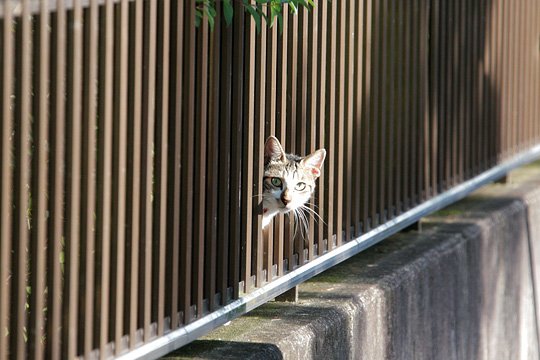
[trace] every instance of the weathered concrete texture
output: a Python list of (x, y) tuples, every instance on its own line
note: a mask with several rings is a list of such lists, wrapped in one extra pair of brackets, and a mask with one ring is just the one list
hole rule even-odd
[(166, 359), (444, 359), (540, 359), (536, 310), (540, 304), (534, 290), (540, 288), (540, 168), (528, 167), (513, 173), (508, 184), (490, 185), (461, 202), (426, 219), (422, 231), (399, 234), (302, 285), (299, 303), (269, 303), (170, 355)]

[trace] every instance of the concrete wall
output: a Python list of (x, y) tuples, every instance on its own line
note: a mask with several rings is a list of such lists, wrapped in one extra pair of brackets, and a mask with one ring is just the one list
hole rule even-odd
[(168, 358), (233, 359), (523, 359), (540, 359), (537, 310), (540, 305), (538, 294), (540, 274), (540, 168), (528, 167), (513, 173), (508, 184), (490, 185), (459, 203), (424, 220), (422, 231), (399, 234), (300, 286), (300, 301), (296, 303), (269, 303), (172, 354)]

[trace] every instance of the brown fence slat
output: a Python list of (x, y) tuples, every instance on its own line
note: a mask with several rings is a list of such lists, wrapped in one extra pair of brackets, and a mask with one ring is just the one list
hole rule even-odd
[[(317, 148), (325, 148), (326, 141), (325, 136), (326, 102), (322, 99), (326, 99), (327, 74), (326, 70), (328, 65), (327, 56), (328, 33), (327, 32), (328, 2), (322, 2), (320, 6), (320, 35), (319, 50), (320, 64), (317, 70), (320, 74), (320, 79), (319, 90), (317, 96), (318, 109), (316, 114), (318, 119), (318, 128), (319, 130), (317, 135), (318, 139)], [(325, 185), (326, 181), (325, 174), (326, 171), (322, 171), (317, 184), (316, 195), (318, 199), (318, 207), (317, 211), (321, 219), (324, 219), (327, 212), (325, 197)], [(326, 250), (324, 243), (325, 238), (328, 239), (324, 221), (318, 221), (317, 241), (318, 255), (323, 255)], [(324, 168), (329, 169), (329, 160), (326, 158)], [(328, 154), (332, 149), (326, 149)]]
[(195, 50), (195, 32), (194, 28), (195, 16), (194, 10), (192, 4), (187, 3), (186, 6), (185, 18), (186, 16), (185, 27), (186, 30), (184, 51), (190, 55), (186, 57), (184, 68), (184, 97), (183, 101), (185, 106), (184, 127), (182, 131), (182, 182), (183, 186), (181, 200), (182, 207), (181, 224), (183, 241), (181, 243), (181, 281), (180, 292), (182, 295), (180, 301), (180, 309), (183, 314), (183, 323), (186, 324), (191, 321), (191, 275), (193, 239), (193, 210), (194, 192), (193, 188), (194, 158), (194, 141), (195, 103), (195, 60), (194, 56)]
[[(82, 101), (81, 97), (82, 83), (82, 27), (76, 25), (72, 30), (68, 49), (70, 49), (69, 59), (70, 63), (67, 92), (72, 95), (68, 102), (68, 116), (69, 140), (66, 152), (69, 156), (67, 175), (68, 189), (66, 202), (67, 210), (66, 218), (67, 226), (65, 275), (66, 279), (64, 292), (67, 299), (64, 303), (68, 326), (64, 329), (65, 349), (64, 357), (74, 358), (78, 351), (78, 330), (79, 270), (80, 226), (81, 182), (81, 144), (82, 128), (81, 119)], [(83, 18), (82, 8), (80, 0), (75, 0), (73, 11), (73, 23), (82, 24)]]
[[(142, 266), (143, 272), (142, 276), (144, 283), (142, 300), (143, 304), (143, 317), (144, 341), (148, 341), (153, 336), (151, 326), (152, 294), (153, 290), (152, 283), (152, 275), (154, 260), (152, 255), (153, 233), (153, 204), (154, 191), (153, 187), (154, 175), (155, 110), (156, 106), (155, 96), (156, 92), (156, 36), (157, 1), (146, 1), (145, 6), (143, 45), (144, 49), (143, 56), (143, 91), (142, 114), (143, 131), (142, 146), (142, 177), (141, 186), (143, 198), (141, 202), (143, 204), (141, 218), (144, 253)], [(155, 180), (159, 182), (159, 175)]]
[(98, 101), (97, 96), (98, 72), (99, 10), (97, 1), (93, 0), (86, 12), (85, 24), (86, 32), (84, 43), (86, 53), (85, 58), (83, 81), (86, 95), (83, 101), (83, 116), (84, 120), (82, 141), (83, 141), (82, 149), (83, 155), (82, 166), (82, 217), (81, 223), (82, 243), (86, 244), (80, 248), (84, 260), (81, 264), (81, 269), (84, 269), (84, 282), (80, 281), (81, 293), (85, 294), (86, 301), (82, 302), (84, 306), (84, 355), (88, 357), (95, 347), (94, 339), (95, 331), (94, 325), (95, 313), (95, 279), (96, 265), (95, 261), (96, 245), (96, 208), (97, 138), (97, 111)]
[(112, 190), (113, 118), (113, 100), (114, 52), (114, 9), (112, 0), (108, 0), (105, 4), (101, 27), (104, 32), (104, 40), (100, 43), (102, 55), (101, 60), (105, 62), (101, 66), (100, 85), (104, 87), (99, 90), (101, 98), (101, 108), (99, 112), (99, 128), (101, 129), (98, 143), (98, 147), (101, 151), (101, 156), (98, 161), (98, 188), (99, 200), (97, 210), (97, 238), (99, 250), (100, 278), (97, 278), (100, 295), (98, 312), (100, 317), (99, 328), (99, 349), (102, 356), (108, 353), (107, 345), (109, 341), (110, 287), (111, 263), (111, 230)]
[(32, 192), (36, 194), (37, 205), (35, 206), (36, 212), (33, 217), (32, 232), (32, 254), (30, 262), (32, 268), (30, 281), (32, 288), (30, 306), (33, 310), (31, 314), (29, 338), (30, 356), (36, 359), (43, 359), (45, 355), (44, 342), (40, 340), (44, 337), (46, 300), (45, 288), (47, 241), (47, 206), (48, 148), (49, 122), (48, 84), (49, 76), (49, 15), (46, 2), (42, 0), (40, 3), (39, 26), (35, 39), (38, 44), (35, 48), (39, 48), (39, 58), (34, 52), (34, 63), (39, 65), (37, 71), (39, 75), (34, 77), (34, 87), (38, 94), (37, 106), (33, 109), (37, 114), (38, 121), (34, 131), (37, 130), (37, 135), (34, 139), (35, 144)]
[[(197, 70), (195, 101), (196, 102), (195, 115), (196, 120), (195, 127), (195, 135), (197, 139), (195, 146), (195, 163), (194, 180), (195, 198), (193, 210), (194, 212), (194, 229), (193, 276), (192, 280), (193, 292), (193, 301), (196, 308), (195, 317), (201, 317), (205, 309), (203, 309), (204, 291), (204, 265), (206, 228), (205, 224), (206, 184), (208, 132), (208, 80), (209, 76), (208, 71), (209, 29), (208, 19), (204, 18), (198, 33), (201, 46), (198, 47), (196, 57)], [(200, 84), (205, 86), (196, 86)]]
[[(217, 219), (218, 213), (218, 184), (219, 180), (218, 175), (219, 166), (218, 159), (219, 143), (220, 139), (219, 134), (219, 124), (218, 120), (219, 116), (220, 81), (219, 61), (218, 52), (220, 48), (221, 40), (221, 19), (217, 18), (214, 25), (214, 29), (210, 34), (208, 58), (209, 78), (208, 84), (209, 89), (208, 100), (208, 141), (207, 156), (208, 162), (206, 176), (206, 189), (207, 197), (205, 218), (206, 220), (205, 227), (207, 232), (205, 237), (206, 247), (205, 255), (204, 290), (205, 297), (208, 303), (208, 311), (214, 311), (216, 307), (216, 303), (217, 257), (218, 236), (217, 229), (218, 223)], [(217, 11), (221, 11), (220, 4), (217, 4)]]
[[(327, 155), (325, 170), (330, 174), (334, 173), (336, 156), (335, 137), (335, 129), (334, 125), (336, 120), (336, 73), (337, 72), (336, 55), (337, 48), (336, 44), (337, 40), (336, 27), (331, 25), (330, 34), (329, 47), (330, 47), (328, 63), (329, 71), (329, 90), (328, 94), (330, 97), (327, 110), (328, 112), (328, 120), (325, 124), (325, 146), (329, 151)], [(327, 176), (325, 184), (318, 184), (321, 186), (325, 186), (326, 190), (325, 198), (327, 219), (327, 229), (326, 238), (328, 242), (328, 251), (332, 250), (334, 247), (335, 210), (334, 191), (334, 176)], [(331, 2), (329, 6), (327, 18), (329, 25), (337, 24), (337, 6), (336, 2)]]
[(65, 70), (66, 38), (66, 15), (63, 0), (57, 0), (57, 9), (54, 16), (53, 36), (51, 47), (52, 60), (53, 64), (51, 76), (51, 138), (50, 173), (51, 177), (50, 184), (50, 202), (51, 210), (49, 240), (49, 257), (47, 266), (48, 305), (47, 336), (48, 336), (46, 357), (52, 359), (60, 359), (60, 353), (62, 342), (61, 322), (62, 316), (62, 282), (60, 256), (63, 247), (62, 242), (64, 235), (64, 189), (65, 181), (64, 174), (66, 122), (65, 103), (64, 93), (66, 84), (64, 80)]
[(130, 290), (127, 325), (129, 332), (129, 347), (134, 348), (139, 340), (137, 332), (139, 325), (139, 268), (140, 264), (139, 260), (141, 231), (140, 219), (141, 213), (141, 172), (141, 148), (142, 140), (141, 136), (142, 126), (142, 61), (143, 55), (142, 51), (143, 29), (143, 0), (137, 0), (132, 6), (130, 21), (131, 43), (129, 75), (130, 82), (128, 86), (131, 90), (129, 96), (130, 107), (129, 116), (129, 147), (128, 151), (131, 155), (128, 162), (131, 171), (127, 177), (131, 179), (128, 192), (128, 202), (130, 229), (128, 237), (130, 249), (128, 270), (129, 274), (129, 280), (127, 286)]
[[(235, 46), (233, 51), (232, 88), (231, 92), (232, 104), (231, 143), (233, 144), (231, 154), (231, 202), (230, 206), (231, 212), (231, 220), (230, 237), (232, 240), (231, 249), (231, 259), (229, 269), (230, 279), (233, 292), (233, 297), (237, 298), (241, 290), (240, 286), (242, 261), (242, 257), (240, 253), (242, 236), (241, 213), (241, 206), (243, 202), (241, 194), (244, 196), (242, 189), (243, 180), (241, 172), (242, 166), (242, 142), (244, 103), (243, 105), (244, 83), (244, 49), (240, 46)], [(244, 13), (240, 4), (235, 4), (234, 7), (235, 14), (233, 22), (233, 43), (243, 43), (245, 29), (244, 24)]]
[(151, 317), (157, 321), (157, 336), (163, 336), (165, 329), (164, 319), (165, 315), (166, 277), (166, 262), (167, 230), (168, 167), (169, 137), (169, 110), (170, 38), (171, 26), (170, 22), (171, 12), (171, 0), (166, 0), (157, 4), (159, 10), (157, 22), (160, 29), (158, 33), (159, 55), (156, 61), (157, 72), (161, 75), (156, 95), (156, 102), (161, 99), (156, 105), (156, 142), (160, 147), (157, 151), (155, 173), (159, 175), (159, 184), (156, 184), (156, 191), (155, 212), (159, 221), (155, 231), (157, 240), (155, 246), (154, 255), (156, 259), (157, 267), (153, 273), (154, 294), (153, 299), (153, 308), (158, 310)]
[(115, 354), (118, 355), (123, 349), (122, 339), (125, 333), (124, 321), (125, 299), (125, 294), (127, 290), (125, 286), (126, 242), (126, 228), (127, 214), (126, 209), (127, 181), (126, 177), (127, 171), (127, 157), (128, 97), (129, 15), (129, 5), (128, 0), (122, 0), (117, 10), (115, 25), (116, 36), (115, 41), (118, 45), (116, 46), (115, 79), (115, 97), (118, 101), (114, 105), (114, 116), (117, 121), (115, 125), (113, 142), (115, 146), (114, 153), (113, 177), (114, 181), (113, 189), (113, 227), (112, 232), (113, 244), (115, 254), (114, 258), (115, 268), (111, 286), (114, 290), (112, 300), (111, 309), (114, 314), (114, 328), (112, 329), (115, 346)]
[(170, 216), (168, 217), (169, 225), (172, 229), (172, 236), (167, 253), (168, 258), (167, 265), (169, 269), (170, 281), (167, 286), (170, 288), (170, 302), (167, 311), (170, 315), (170, 328), (175, 329), (180, 325), (180, 321), (178, 317), (179, 311), (180, 266), (179, 262), (180, 254), (180, 235), (181, 231), (180, 227), (181, 207), (180, 201), (181, 197), (181, 170), (180, 166), (182, 159), (182, 132), (181, 123), (183, 107), (182, 108), (183, 90), (183, 50), (184, 28), (184, 7), (182, 3), (176, 2), (172, 2), (176, 7), (176, 12), (171, 14), (176, 16), (171, 16), (171, 30), (175, 48), (170, 50), (174, 53), (172, 57), (171, 68), (171, 78), (174, 79), (174, 89), (171, 85), (171, 90), (175, 93), (171, 95), (171, 103), (174, 107), (172, 111), (171, 120), (174, 125), (174, 131), (171, 131), (171, 140), (170, 144), (171, 152), (174, 145), (174, 156), (171, 160), (172, 168), (170, 176), (172, 177), (169, 200), (172, 205), (169, 205), (172, 209)]
[[(278, 97), (277, 102), (279, 107), (277, 116), (276, 135), (285, 147), (286, 140), (287, 110), (287, 81), (289, 72), (288, 67), (288, 32), (289, 28), (288, 11), (289, 10), (286, 6), (283, 16), (283, 26), (282, 33), (280, 37), (280, 50), (281, 60), (279, 63), (278, 74), (282, 74), (278, 79)], [(274, 221), (277, 222), (278, 233), (278, 237), (274, 236), (274, 240), (278, 243), (277, 252), (278, 259), (277, 264), (277, 273), (279, 277), (285, 273), (284, 265), (284, 259), (289, 259), (286, 245), (289, 241), (288, 228), (283, 215), (278, 215)]]
[[(2, 216), (0, 220), (0, 281), (2, 281), (4, 291), (0, 292), (0, 329), (10, 329), (10, 318), (12, 302), (10, 294), (14, 288), (11, 276), (12, 257), (11, 253), (14, 246), (12, 242), (13, 221), (14, 217), (13, 210), (14, 191), (13, 168), (13, 156), (14, 140), (11, 135), (14, 128), (14, 115), (12, 110), (13, 78), (13, 71), (15, 59), (14, 52), (14, 35), (12, 31), (13, 23), (12, 11), (13, 7), (11, 0), (6, 0), (3, 4), (4, 15), (3, 19), (3, 26), (1, 30), (2, 38), (2, 67), (0, 71), (2, 78), (2, 100), (1, 104), (2, 118), (1, 159), (1, 207)], [(9, 344), (10, 336), (0, 336), (0, 358), (7, 358), (12, 351)]]
[[(252, 196), (253, 200), (253, 258), (254, 266), (252, 266), (255, 277), (255, 286), (260, 287), (266, 280), (264, 273), (264, 241), (262, 233), (262, 216), (260, 208), (262, 201), (262, 179), (264, 172), (264, 161), (263, 156), (264, 152), (265, 130), (266, 83), (267, 33), (267, 28), (263, 26), (257, 37), (255, 52), (255, 62), (251, 64), (254, 68), (255, 93), (254, 112), (254, 128), (253, 137), (254, 145), (252, 149), (254, 153), (252, 167), (254, 184), (253, 185), (254, 192)], [(266, 7), (263, 11), (268, 12)]]
[[(256, 233), (252, 228), (252, 222), (250, 218), (253, 213), (253, 208), (254, 196), (252, 187), (253, 181), (253, 173), (251, 169), (254, 159), (254, 142), (253, 137), (254, 131), (255, 111), (254, 97), (249, 97), (244, 105), (244, 117), (246, 121), (246, 133), (244, 139), (244, 149), (248, 149), (243, 153), (243, 166), (244, 172), (242, 182), (245, 186), (245, 192), (242, 205), (244, 217), (247, 214), (249, 220), (243, 224), (242, 233), (242, 242), (245, 242), (244, 259), (244, 266), (242, 279), (244, 282), (244, 291), (247, 292), (252, 288), (252, 261), (251, 257), (253, 248), (251, 242), (252, 234)], [(250, 94), (254, 94), (255, 90), (255, 78), (254, 74), (255, 56), (255, 23), (250, 19), (248, 28), (246, 28), (245, 38), (246, 46), (244, 58), (245, 66), (245, 76), (244, 81), (245, 93)]]
[[(374, 24), (372, 20), (373, 8), (373, 0), (366, 0), (364, 17), (365, 21), (365, 31), (363, 35), (364, 46), (365, 50), (364, 55), (365, 61), (363, 67), (363, 82), (362, 103), (364, 104), (362, 108), (362, 122), (361, 131), (362, 135), (361, 144), (362, 158), (365, 160), (370, 152), (369, 143), (371, 135), (370, 133), (371, 123), (370, 125), (371, 110), (369, 105), (371, 93), (372, 65), (373, 42), (372, 37)], [(369, 208), (370, 191), (369, 182), (369, 169), (370, 165), (369, 161), (363, 161), (361, 176), (362, 185), (361, 189), (362, 199), (361, 213), (362, 229), (364, 233), (370, 229)]]
[(364, 120), (362, 116), (364, 85), (363, 87), (364, 69), (364, 35), (366, 31), (365, 27), (364, 14), (365, 1), (358, 1), (356, 9), (356, 22), (354, 31), (356, 40), (354, 48), (355, 70), (355, 78), (353, 123), (354, 127), (353, 134), (354, 144), (352, 144), (352, 161), (351, 165), (353, 169), (353, 189), (351, 194), (353, 203), (352, 215), (354, 228), (354, 232), (353, 237), (359, 236), (362, 231), (361, 225), (362, 220), (361, 205), (361, 200), (363, 197), (361, 185), (363, 176), (362, 171), (362, 124)]
[(14, 268), (13, 279), (15, 285), (13, 311), (14, 317), (12, 321), (13, 345), (13, 354), (22, 359), (27, 356), (27, 350), (26, 341), (28, 325), (28, 315), (26, 311), (28, 278), (28, 250), (30, 243), (30, 232), (31, 228), (29, 208), (31, 196), (30, 192), (31, 176), (31, 152), (30, 147), (31, 143), (32, 87), (32, 20), (29, 7), (29, 0), (24, 0), (22, 4), (22, 17), (20, 21), (20, 28), (17, 32), (19, 37), (17, 41), (18, 49), (17, 55), (21, 60), (16, 70), (18, 80), (16, 84), (15, 118), (18, 122), (17, 126), (16, 163), (15, 209), (19, 212), (15, 222)]
[(232, 113), (233, 105), (233, 73), (234, 69), (233, 58), (234, 25), (226, 27), (222, 25), (220, 29), (222, 33), (221, 45), (223, 49), (222, 61), (217, 61), (217, 51), (212, 57), (219, 69), (220, 75), (219, 91), (214, 94), (221, 100), (216, 102), (217, 121), (222, 121), (219, 125), (219, 144), (217, 158), (218, 167), (217, 184), (217, 189), (219, 193), (217, 215), (217, 278), (217, 291), (221, 296), (221, 304), (215, 305), (225, 305), (228, 301), (229, 280), (236, 282), (229, 272), (232, 258), (235, 252), (232, 246), (235, 240), (231, 236), (230, 231), (235, 227), (231, 222), (235, 216), (231, 210), (234, 194), (234, 180), (235, 175), (231, 170), (233, 160), (232, 155), (234, 148), (232, 141), (233, 123)]
[(344, 182), (344, 156), (345, 146), (344, 141), (345, 105), (346, 101), (345, 86), (347, 74), (346, 69), (346, 26), (347, 2), (343, 1), (339, 5), (339, 9), (337, 9), (337, 20), (340, 25), (339, 29), (339, 33), (337, 41), (339, 51), (337, 55), (339, 60), (338, 66), (337, 83), (339, 87), (336, 95), (338, 100), (337, 108), (336, 135), (337, 136), (336, 147), (331, 147), (335, 151), (337, 147), (337, 162), (336, 167), (337, 175), (336, 180), (335, 199), (336, 203), (335, 208), (335, 219), (336, 245), (340, 246), (343, 239), (344, 223), (343, 225), (344, 196), (343, 192)]

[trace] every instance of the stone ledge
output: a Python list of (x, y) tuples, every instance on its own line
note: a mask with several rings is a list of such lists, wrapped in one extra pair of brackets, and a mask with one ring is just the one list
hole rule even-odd
[(425, 219), (422, 232), (400, 233), (301, 285), (299, 303), (268, 303), (168, 356), (163, 359), (539, 359), (538, 325), (535, 302), (535, 288), (539, 290), (540, 247), (540, 167), (528, 166), (513, 172), (508, 183), (487, 186), (460, 202)]

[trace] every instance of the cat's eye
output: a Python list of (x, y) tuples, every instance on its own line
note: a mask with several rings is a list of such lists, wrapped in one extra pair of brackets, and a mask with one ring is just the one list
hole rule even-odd
[(303, 182), (300, 182), (296, 184), (295, 189), (295, 190), (300, 191), (301, 191), (305, 190), (306, 186), (307, 185)]
[(272, 178), (271, 179), (271, 184), (276, 187), (281, 187), (282, 185), (282, 180), (280, 178), (274, 177)]

